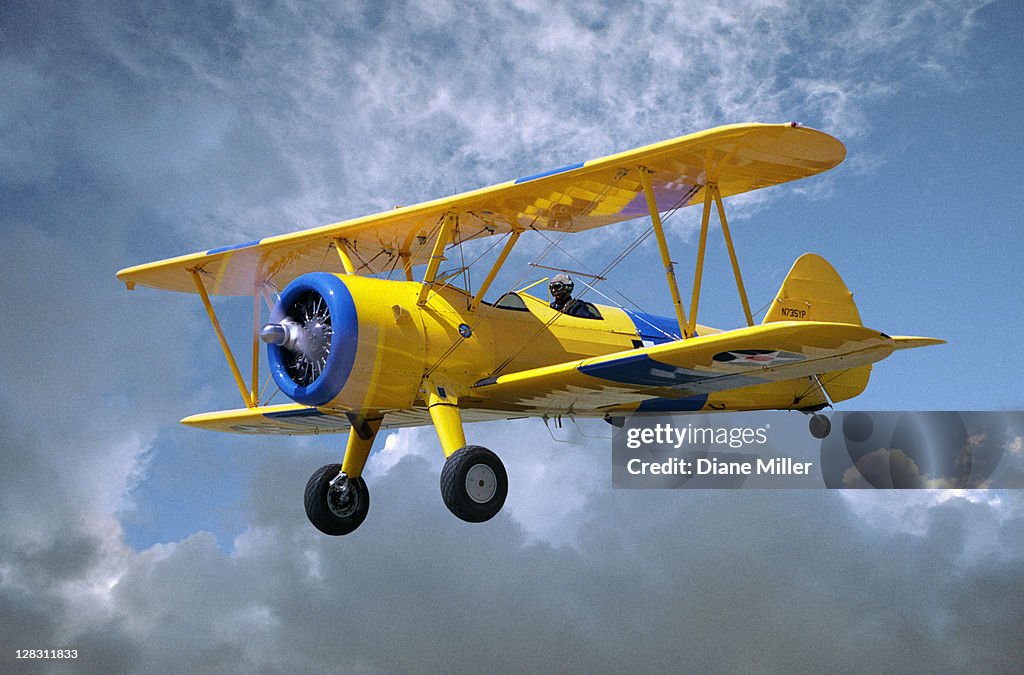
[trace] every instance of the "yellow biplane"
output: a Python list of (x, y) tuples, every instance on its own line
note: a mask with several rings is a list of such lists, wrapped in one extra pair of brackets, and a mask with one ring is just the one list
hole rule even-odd
[[(507, 496), (507, 472), (491, 450), (466, 443), (464, 423), (530, 417), (601, 417), (613, 423), (634, 412), (788, 409), (811, 413), (810, 427), (817, 437), (828, 433), (828, 419), (816, 411), (863, 392), (873, 364), (897, 350), (941, 343), (939, 339), (891, 336), (863, 326), (850, 292), (828, 261), (809, 253), (797, 259), (760, 324), (754, 324), (723, 207), (723, 198), (825, 172), (844, 160), (845, 146), (830, 135), (792, 123), (729, 125), (454, 196), (326, 226), (205, 251), (124, 269), (116, 275), (127, 285), (197, 293), (205, 306), (245, 405), (240, 409), (192, 415), (181, 421), (188, 426), (235, 433), (308, 434), (350, 431), (342, 464), (328, 464), (313, 474), (306, 488), (305, 505), (310, 521), (325, 534), (342, 535), (357, 529), (367, 514), (370, 495), (361, 474), (379, 429), (433, 424), (447, 459), (440, 478), (443, 501), (456, 516), (468, 522), (486, 522), (500, 510)], [(584, 312), (562, 312), (524, 289), (512, 290), (489, 302), (484, 298), (521, 234), (534, 231), (549, 239), (646, 216), (656, 237), (676, 316), (667, 318), (621, 307), (584, 303)], [(724, 332), (696, 323), (710, 215), (717, 210), (747, 326)], [(688, 205), (702, 205), (703, 212), (688, 316), (683, 306), (660, 215)], [(253, 296), (251, 381), (247, 386), (211, 305), (211, 295)], [(458, 287), (439, 267), (469, 240), (504, 236), (503, 246), (477, 290)], [(261, 398), (258, 369), (263, 342), (274, 383), (293, 403), (269, 405)], [(261, 323), (261, 303), (271, 308), (268, 323)]]

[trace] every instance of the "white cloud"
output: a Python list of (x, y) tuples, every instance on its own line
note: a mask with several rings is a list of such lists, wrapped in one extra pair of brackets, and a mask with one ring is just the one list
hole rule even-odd
[(366, 466), (366, 472), (369, 477), (384, 475), (401, 460), (408, 456), (422, 457), (430, 461), (433, 466), (439, 470), (443, 462), (444, 456), (440, 449), (439, 442), (434, 431), (431, 427), (417, 427), (419, 428), (402, 429), (387, 435), (382, 446), (371, 455)]
[[(549, 431), (541, 420), (518, 420), (504, 424), (473, 424), (466, 427), (467, 442), (489, 448), (501, 457), (509, 475), (510, 491), (503, 511), (522, 528), (528, 541), (540, 541), (553, 545), (574, 545), (577, 527), (586, 514), (584, 507), (590, 496), (606, 487), (610, 475), (609, 428), (604, 422), (584, 421), (577, 424), (566, 419), (563, 428)], [(364, 472), (369, 484), (381, 480), (406, 457), (416, 457), (427, 461), (434, 474), (439, 475), (445, 459), (435, 432), (429, 427), (400, 430), (387, 436), (382, 447), (371, 455)], [(607, 460), (607, 468), (594, 461), (594, 454)], [(605, 445), (595, 448), (594, 440), (603, 437)]]
[[(651, 3), (640, 6), (579, 8), (558, 3), (509, 9), (491, 4), (459, 12), (458, 30), (450, 30), (450, 9), (414, 3), (403, 12), (279, 7), (256, 12), (242, 4), (226, 13), (230, 33), (195, 39), (217, 29), (200, 15), (191, 34), (176, 33), (172, 14), (147, 18), (157, 41), (140, 42), (138, 27), (125, 28), (120, 16), (88, 22), (98, 39), (135, 75), (164, 82), (165, 91), (200, 109), (232, 103), (231, 119), (207, 125), (206, 134), (186, 131), (180, 135), (186, 150), (203, 138), (210, 177), (217, 183), (230, 181), (202, 211), (187, 218), (191, 238), (217, 222), (225, 242), (305, 227), (466, 189), (722, 123), (738, 121), (786, 121), (790, 116), (848, 138), (870, 131), (864, 111), (878, 100), (911, 94), (905, 83), (953, 70), (971, 28), (971, 8), (909, 7), (878, 3), (860, 11), (783, 2)], [(923, 31), (942, 30), (943, 40), (920, 39)], [(217, 156), (232, 156), (233, 164), (215, 162)]]

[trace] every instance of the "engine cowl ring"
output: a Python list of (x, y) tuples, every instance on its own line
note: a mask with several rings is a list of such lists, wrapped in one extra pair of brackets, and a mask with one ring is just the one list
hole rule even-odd
[(281, 391), (294, 401), (306, 405), (323, 405), (337, 397), (351, 374), (358, 344), (358, 320), (353, 298), (343, 281), (335, 275), (326, 273), (309, 273), (292, 280), (282, 294), (263, 333), (272, 375)]

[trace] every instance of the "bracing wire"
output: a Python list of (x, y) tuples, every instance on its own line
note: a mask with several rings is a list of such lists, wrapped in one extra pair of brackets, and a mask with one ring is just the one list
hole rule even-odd
[[(556, 313), (546, 322), (510, 356), (503, 361), (493, 372), (492, 376), (498, 374), (523, 352), (546, 330), (561, 316)], [(653, 225), (638, 237), (637, 241), (629, 246), (625, 255), (621, 254), (614, 259), (598, 274), (593, 276), (605, 277), (639, 246), (640, 242), (647, 238), (653, 230)], [(549, 238), (543, 232), (538, 231), (550, 244), (544, 253), (556, 248), (583, 267), (588, 273), (592, 273), (588, 265), (563, 249), (559, 244), (561, 238), (555, 239)], [(668, 210), (666, 217), (662, 219), (663, 223), (668, 221), (699, 189), (698, 185), (686, 193)], [(643, 311), (639, 304), (634, 302), (617, 289), (612, 289), (634, 307)], [(658, 327), (654, 327), (672, 339), (679, 339), (679, 336), (673, 336)], [(612, 302), (622, 309), (622, 305), (608, 298)], [(585, 286), (589, 289), (594, 287), (584, 282)]]
[[(620, 172), (610, 184), (606, 185), (600, 193), (594, 196), (588, 204), (581, 212), (587, 213), (599, 202), (626, 173)], [(427, 369), (425, 376), (432, 374), (458, 347), (462, 341), (456, 341)], [(558, 243), (571, 231), (563, 229), (558, 238), (553, 240), (547, 237), (549, 244), (536, 260), (542, 260), (555, 248), (562, 250)], [(526, 344), (532, 343), (557, 317), (552, 317)], [(509, 291), (514, 290), (526, 277), (526, 271), (509, 287)], [(538, 214), (527, 228), (542, 233), (542, 231), (533, 226), (537, 223)], [(476, 328), (486, 312), (482, 312), (480, 317), (470, 326), (471, 330)], [(508, 364), (504, 363), (494, 372), (498, 372)], [(523, 352), (519, 349), (513, 357)]]
[[(547, 245), (534, 261), (540, 262), (556, 249), (581, 266), (589, 274), (593, 274), (589, 266), (561, 246), (561, 241), (571, 230), (562, 230), (557, 237), (550, 237), (542, 230), (534, 227), (537, 218), (528, 228), (534, 230), (547, 241)], [(639, 247), (653, 232), (652, 224), (628, 246), (609, 262), (601, 272), (592, 276), (605, 277)], [(519, 349), (506, 359), (493, 371), (492, 375), (498, 374), (533, 343), (560, 316), (556, 313), (538, 329)], [(666, 222), (696, 194), (702, 186), (696, 185), (684, 193), (666, 212), (662, 222)], [(629, 172), (622, 170), (615, 177), (599, 194), (595, 195), (581, 213), (587, 213)], [(427, 369), (426, 375), (431, 374), (456, 350), (462, 341), (456, 341)], [(583, 282), (587, 290), (592, 289), (617, 307), (624, 309), (623, 305), (595, 288), (590, 284)], [(630, 305), (643, 312), (641, 306), (616, 288), (611, 289)], [(509, 288), (507, 292), (515, 289), (528, 276), (526, 271)], [(652, 328), (660, 332), (670, 339), (679, 339), (679, 337), (666, 332), (661, 328), (652, 324)], [(497, 245), (500, 241), (494, 244), (472, 262), (473, 265)], [(474, 329), (479, 323), (481, 317), (470, 328)]]

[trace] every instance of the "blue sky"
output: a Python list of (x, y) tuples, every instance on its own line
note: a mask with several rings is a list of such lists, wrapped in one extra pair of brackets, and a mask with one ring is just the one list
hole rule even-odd
[[(9, 315), (2, 328), (4, 474), (0, 481), (0, 610), (10, 621), (0, 649), (75, 645), (89, 653), (81, 665), (112, 670), (337, 668), (340, 638), (347, 671), (388, 672), (468, 665), (504, 653), (514, 671), (559, 663), (571, 670), (811, 668), (1008, 669), (1019, 630), (1024, 504), (1017, 495), (612, 492), (607, 432), (599, 422), (552, 437), (539, 421), (472, 426), (470, 436), (502, 454), (513, 486), (505, 510), (493, 522), (473, 528), (450, 517), (437, 492), (442, 456), (432, 429), (407, 430), (382, 437), (367, 469), (374, 505), (360, 532), (340, 540), (318, 536), (302, 514), (301, 490), (313, 469), (340, 456), (343, 438), (239, 438), (184, 429), (176, 421), (190, 413), (239, 405), (234, 387), (197, 299), (142, 290), (128, 294), (112, 275), (123, 266), (322, 224), (478, 187), (725, 123), (798, 120), (844, 140), (849, 159), (826, 175), (731, 202), (730, 221), (753, 307), (767, 303), (797, 255), (810, 250), (829, 258), (851, 288), (866, 324), (889, 333), (942, 337), (950, 344), (896, 355), (877, 366), (867, 392), (844, 409), (1021, 409), (1019, 263), (1024, 244), (1019, 168), (1024, 10), (1018, 2), (668, 2), (572, 4), (525, 0), (501, 3), (174, 3), (6, 3), (0, 14), (0, 213)], [(712, 233), (700, 321), (725, 328), (742, 320), (719, 231)], [(650, 311), (671, 314), (656, 251), (650, 241), (617, 270), (612, 282)], [(670, 242), (687, 298), (698, 214), (692, 209), (669, 220)], [(573, 241), (576, 254), (604, 262), (643, 227), (637, 223)], [(519, 278), (540, 245), (525, 240), (497, 285)], [(223, 319), (244, 344), (249, 307), (222, 303)]]

